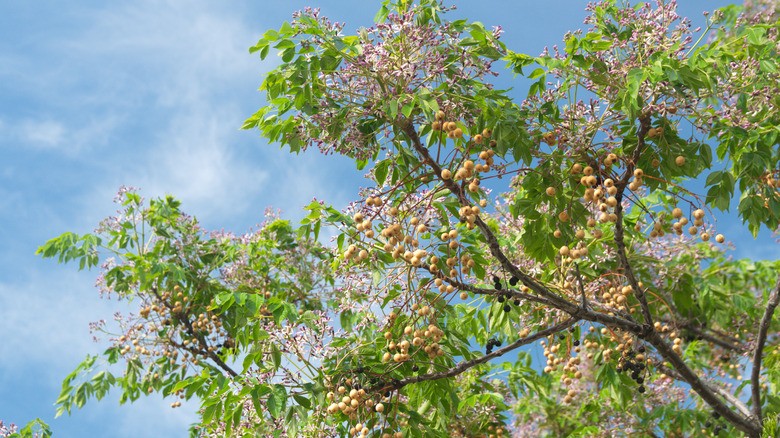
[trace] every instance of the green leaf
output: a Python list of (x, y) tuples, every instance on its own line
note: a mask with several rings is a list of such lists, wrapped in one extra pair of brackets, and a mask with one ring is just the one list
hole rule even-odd
[(402, 107), (402, 114), (406, 117), (408, 118), (411, 114), (415, 107), (414, 100), (413, 100)]
[(384, 160), (376, 164), (374, 174), (375, 180), (380, 188), (386, 180), (390, 163), (390, 160)]
[(278, 417), (284, 410), (286, 406), (287, 395), (286, 388), (280, 384), (276, 384), (271, 387), (271, 392), (268, 396), (267, 402), (266, 402), (269, 413), (274, 417)]

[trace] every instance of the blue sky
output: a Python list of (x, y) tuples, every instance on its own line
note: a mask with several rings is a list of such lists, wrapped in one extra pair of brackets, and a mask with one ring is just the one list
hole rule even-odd
[[(76, 272), (76, 266), (61, 266), (33, 255), (40, 244), (67, 231), (87, 233), (116, 209), (111, 201), (119, 185), (137, 186), (147, 198), (171, 193), (183, 201), (184, 210), (198, 217), (207, 228), (242, 232), (260, 222), (267, 205), (284, 210), (286, 218), (300, 219), (303, 206), (316, 196), (342, 208), (365, 182), (349, 160), (312, 153), (296, 156), (264, 143), (256, 133), (238, 130), (244, 120), (264, 103), (258, 91), (264, 73), (276, 66), (273, 56), (262, 62), (247, 51), (267, 28), (275, 28), (304, 6), (321, 7), (323, 15), (346, 23), (345, 32), (370, 25), (380, 2), (347, 0), (241, 1), (226, 2), (137, 0), (133, 2), (71, 1), (65, 9), (60, 1), (2, 2), (0, 10), (0, 251), (0, 420), (22, 424), (38, 416), (50, 423), (57, 437), (102, 436), (184, 437), (197, 406), (193, 404), (172, 411), (161, 397), (149, 397), (119, 408), (115, 396), (53, 421), (54, 405), (63, 378), (89, 353), (101, 352), (106, 345), (92, 343), (87, 324), (126, 308), (124, 303), (100, 300), (93, 285), (97, 272)], [(463, 0), (454, 15), (505, 27), (504, 41), (512, 50), (538, 55), (545, 45), (557, 44), (567, 30), (581, 28), (586, 2), (567, 0), (533, 1)], [(778, 246), (766, 233), (758, 244), (731, 218), (719, 222), (719, 230), (738, 243), (737, 257), (777, 258)], [(702, 0), (682, 0), (679, 12), (701, 23), (701, 12), (723, 4)], [(526, 86), (516, 83), (521, 96)]]

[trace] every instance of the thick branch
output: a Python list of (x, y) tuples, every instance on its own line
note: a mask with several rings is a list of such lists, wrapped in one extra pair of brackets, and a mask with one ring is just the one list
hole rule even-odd
[[(751, 417), (751, 412), (747, 405), (732, 394), (723, 388), (714, 384), (703, 381), (703, 384), (735, 406), (740, 413), (746, 417)], [(685, 382), (685, 379), (678, 373), (675, 370), (661, 366), (660, 370), (667, 375), (677, 380)]]
[(735, 412), (716, 395), (712, 388), (699, 378), (687, 365), (677, 353), (672, 350), (668, 343), (666, 343), (656, 331), (651, 331), (644, 336), (644, 339), (654, 346), (666, 361), (668, 361), (680, 376), (682, 380), (689, 384), (694, 391), (708, 404), (725, 419), (741, 430), (746, 433), (751, 437), (760, 437), (761, 425), (752, 418), (740, 415), (739, 413)]
[[(490, 229), (478, 215), (475, 223), (485, 239), (492, 255), (507, 272), (516, 277), (527, 287), (548, 303), (552, 307), (562, 310), (572, 316), (636, 332), (640, 332), (643, 328), (631, 320), (611, 316), (585, 309), (552, 291), (512, 264), (503, 252), (497, 239)], [(451, 180), (441, 179), (441, 167), (432, 158), (425, 147), (423, 147), (419, 137), (412, 124), (407, 122), (402, 128), (404, 132), (411, 140), (413, 146), (424, 162), (431, 166), (435, 173), (449, 190), (458, 197), (462, 205), (466, 206), (470, 205), (460, 186)], [(518, 292), (512, 291), (511, 295), (525, 299)]]
[[(549, 290), (513, 265), (502, 252), (498, 241), (485, 223), (477, 216), (475, 223), (487, 241), (491, 253), (506, 270), (517, 277), (522, 283), (547, 300), (556, 307), (566, 311), (571, 314), (579, 309), (579, 307)], [(441, 178), (441, 168), (436, 161), (432, 159), (428, 151), (422, 144), (413, 125), (407, 121), (405, 125), (401, 126), (404, 132), (411, 140), (413, 146), (424, 162), (430, 165), (436, 175), (442, 180), (444, 185), (457, 197), (463, 207), (471, 205), (460, 186), (450, 179)]]
[[(704, 383), (671, 348), (650, 325), (643, 326), (633, 321), (600, 313), (584, 308), (553, 292), (511, 263), (503, 252), (496, 237), (478, 215), (475, 224), (480, 230), (486, 241), (492, 255), (506, 271), (515, 276), (527, 287), (548, 301), (551, 306), (567, 313), (575, 320), (583, 319), (609, 326), (633, 331), (653, 345), (667, 361), (669, 361), (682, 377), (702, 398), (708, 404), (725, 419), (752, 437), (759, 437), (762, 426), (751, 418), (746, 418), (733, 411), (708, 387)], [(441, 167), (431, 157), (427, 149), (423, 147), (419, 137), (412, 124), (408, 121), (400, 127), (409, 137), (413, 146), (424, 162), (428, 163), (447, 188), (458, 197), (462, 205), (471, 205), (460, 187), (451, 180), (441, 179)], [(644, 119), (641, 130), (646, 133), (649, 128), (649, 119)], [(636, 160), (644, 140), (642, 135), (634, 160)], [(622, 180), (627, 181), (633, 165), (628, 165), (629, 169)], [(637, 293), (642, 294), (637, 284), (632, 284)], [(647, 318), (645, 323), (650, 324), (651, 319)]]
[(751, 378), (751, 394), (753, 406), (753, 412), (756, 419), (760, 422), (762, 418), (762, 411), (760, 397), (760, 381), (759, 383), (761, 363), (763, 356), (763, 350), (767, 337), (767, 333), (772, 320), (773, 314), (780, 301), (780, 278), (779, 276), (776, 285), (770, 296), (764, 313), (760, 322), (753, 359)]

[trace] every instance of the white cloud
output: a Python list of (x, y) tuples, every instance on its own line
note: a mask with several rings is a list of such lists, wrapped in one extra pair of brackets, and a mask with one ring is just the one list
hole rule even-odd
[(42, 121), (24, 120), (17, 127), (16, 131), (19, 139), (24, 143), (30, 144), (37, 147), (50, 148), (56, 148), (62, 144), (66, 134), (66, 130), (62, 123), (49, 120)]
[[(202, 2), (197, 5), (186, 3), (143, 1), (96, 12), (91, 18), (93, 25), (80, 39), (65, 44), (77, 54), (110, 60), (116, 65), (97, 80), (105, 81), (111, 99), (125, 99), (132, 102), (124, 118), (140, 125), (150, 138), (137, 140), (142, 144), (125, 144), (123, 164), (115, 176), (122, 177), (121, 184), (140, 186), (146, 196), (160, 196), (170, 192), (185, 202), (185, 208), (200, 215), (239, 214), (249, 205), (249, 200), (259, 192), (268, 173), (240, 155), (237, 144), (242, 140), (237, 131), (244, 117), (252, 111), (241, 110), (240, 101), (253, 93), (260, 70), (258, 59), (249, 55), (246, 48), (256, 39), (237, 13)], [(241, 96), (231, 95), (236, 83), (247, 83), (247, 92)]]
[(0, 130), (5, 130), (5, 139), (0, 142), (0, 146), (11, 149), (41, 150), (48, 152), (56, 152), (68, 157), (76, 157), (83, 153), (99, 149), (107, 143), (113, 132), (119, 124), (118, 115), (110, 114), (103, 118), (81, 121), (77, 126), (68, 128), (66, 121), (53, 119), (39, 120), (27, 118), (7, 123), (0, 122)]
[[(0, 283), (0, 306), (3, 310), (3, 316), (0, 320), (0, 331), (3, 335), (3, 350), (13, 353), (0, 355), (0, 368), (8, 372), (30, 367), (32, 363), (45, 364), (46, 374), (40, 378), (59, 381), (81, 361), (87, 352), (96, 352), (104, 350), (93, 342), (88, 332), (89, 322), (108, 317), (115, 311), (127, 308), (124, 303), (97, 299), (97, 291), (92, 286), (94, 273), (77, 273), (59, 269), (47, 276), (31, 279), (23, 285), (15, 283)], [(66, 268), (76, 270), (74, 265)], [(57, 357), (55, 363), (50, 360)]]
[[(52, 404), (58, 396), (62, 382), (85, 358), (86, 354), (99, 354), (108, 347), (107, 335), (100, 343), (93, 342), (89, 332), (89, 323), (104, 318), (110, 319), (114, 311), (129, 312), (127, 302), (100, 300), (97, 292), (91, 285), (96, 272), (76, 273), (75, 266), (69, 266), (23, 284), (0, 283), (0, 309), (4, 309), (0, 322), (0, 331), (3, 335), (3, 352), (0, 356), (0, 387), (3, 393), (24, 393), (23, 401), (33, 413), (47, 421), (56, 433), (87, 429), (79, 432), (79, 436), (112, 436), (119, 437), (142, 436), (183, 436), (190, 424), (196, 421), (197, 404), (190, 402), (175, 410), (169, 407), (172, 400), (156, 395), (142, 398), (132, 404), (121, 406), (117, 403), (122, 389), (113, 388), (105, 401), (99, 403), (92, 398), (84, 409), (72, 411), (72, 416), (51, 421), (54, 411)], [(0, 412), (8, 412), (18, 407), (9, 405), (16, 402), (10, 397), (2, 397), (0, 401)], [(120, 376), (123, 369), (118, 366), (112, 370)]]
[(213, 216), (222, 213), (236, 214), (244, 210), (249, 204), (249, 195), (261, 190), (269, 174), (252, 163), (241, 161), (231, 148), (230, 140), (235, 137), (235, 132), (226, 132), (232, 117), (195, 111), (177, 116), (171, 121), (169, 129), (160, 135), (148, 157), (143, 160), (144, 166), (127, 175), (127, 179), (142, 187), (146, 196), (160, 196), (168, 192), (185, 202), (186, 209)]

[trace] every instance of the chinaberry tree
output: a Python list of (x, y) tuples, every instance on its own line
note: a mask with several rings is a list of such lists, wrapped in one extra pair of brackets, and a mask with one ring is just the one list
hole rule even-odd
[[(567, 32), (560, 47), (536, 57), (510, 51), (500, 40), (501, 30), (466, 20), (446, 21), (447, 8), (435, 1), (386, 0), (371, 27), (346, 36), (343, 27), (308, 9), (264, 35), (249, 51), (263, 58), (278, 53), (282, 61), (261, 83), (268, 103), (243, 124), (273, 143), (297, 152), (311, 148), (352, 158), (372, 181), (345, 210), (314, 200), (299, 227), (272, 215), (262, 227), (242, 236), (207, 232), (170, 197), (145, 203), (136, 191), (123, 189), (118, 200), (124, 209), (92, 235), (67, 234), (46, 243), (38, 252), (86, 267), (101, 266), (101, 290), (138, 303), (138, 312), (119, 318), (111, 347), (100, 357), (88, 357), (65, 381), (58, 409), (66, 413), (117, 386), (124, 402), (148, 393), (201, 400), (200, 421), (191, 431), (198, 436), (506, 437), (510, 436), (776, 436), (780, 375), (777, 308), (780, 298), (779, 262), (733, 260), (716, 218), (733, 205), (750, 231), (778, 229), (780, 197), (777, 191), (780, 89), (777, 5), (768, 1), (728, 7), (706, 15), (706, 29), (693, 29), (668, 0), (631, 6), (618, 0), (606, 0), (588, 5), (587, 30)], [(524, 100), (490, 84), (500, 65), (531, 82)], [(324, 226), (338, 237), (321, 244)], [(121, 376), (111, 372), (120, 361), (126, 367)], [(706, 194), (690, 188), (703, 181)]]

